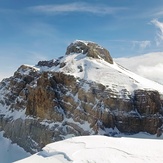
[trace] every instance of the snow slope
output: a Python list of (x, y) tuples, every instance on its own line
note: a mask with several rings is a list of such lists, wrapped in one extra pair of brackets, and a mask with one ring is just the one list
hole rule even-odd
[(131, 92), (136, 89), (140, 89), (157, 90), (162, 94), (163, 94), (163, 85), (159, 84), (155, 82), (142, 77), (134, 73), (133, 73), (125, 68), (114, 62), (114, 64), (111, 64), (107, 62), (103, 59), (101, 58), (97, 59), (89, 57), (81, 53), (80, 54), (72, 53), (74, 54), (66, 55), (59, 60), (60, 63), (64, 63), (66, 65), (61, 68), (60, 65), (51, 67), (52, 68), (44, 67), (36, 67), (38, 71), (49, 71), (62, 72), (71, 75), (76, 76), (74, 77), (78, 78), (99, 83), (100, 83), (117, 92), (121, 91), (122, 89), (126, 89), (130, 92)]
[(23, 148), (22, 148), (15, 144), (12, 144), (10, 140), (6, 138), (3, 137), (3, 132), (0, 132), (0, 163), (11, 163), (11, 162), (19, 160), (24, 158), (30, 156), (30, 154), (24, 151)]
[(102, 136), (84, 136), (80, 137), (76, 137), (50, 144), (44, 147), (42, 151), (27, 158), (14, 163), (30, 163), (28, 162), (35, 163), (148, 163), (159, 163), (163, 162), (163, 140), (150, 139), (128, 138), (120, 137), (122, 138), (117, 138)]

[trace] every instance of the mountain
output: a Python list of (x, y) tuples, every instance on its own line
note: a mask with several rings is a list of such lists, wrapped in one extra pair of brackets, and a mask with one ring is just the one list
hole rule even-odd
[(163, 141), (159, 140), (151, 139), (126, 138), (117, 138), (95, 135), (93, 136), (84, 136), (76, 137), (57, 142), (49, 144), (44, 147), (42, 151), (25, 159), (15, 162), (16, 163), (30, 163), (28, 162), (35, 163), (72, 163), (119, 163), (117, 162), (126, 163), (146, 163), (144, 162), (153, 163), (159, 163), (163, 162), (163, 157), (161, 153), (163, 152)]
[(20, 66), (13, 76), (3, 80), (0, 84), (0, 129), (4, 131), (4, 136), (10, 138), (13, 143), (17, 143), (27, 151), (33, 153), (39, 151), (47, 144), (67, 138), (75, 136), (100, 134), (101, 135), (115, 136), (121, 133), (131, 134), (141, 132), (147, 132), (159, 136), (162, 134), (163, 112), (162, 106), (163, 102), (163, 85), (154, 82), (135, 74), (118, 64), (114, 62), (108, 50), (93, 42), (77, 40), (69, 45), (65, 55), (56, 60), (44, 61), (39, 61), (37, 65), (33, 66), (25, 65)]

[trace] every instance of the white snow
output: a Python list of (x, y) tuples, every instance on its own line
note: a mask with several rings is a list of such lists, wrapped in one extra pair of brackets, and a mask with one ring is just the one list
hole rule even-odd
[[(162, 85), (133, 73), (125, 68), (115, 63), (111, 64), (102, 59), (97, 59), (89, 57), (83, 54), (78, 54), (72, 53), (74, 54), (67, 55), (63, 57), (60, 61), (60, 62), (64, 62), (66, 64), (64, 67), (60, 68), (60, 66), (54, 66), (50, 68), (46, 67), (44, 67), (40, 68), (40, 71), (49, 71), (62, 72), (66, 74), (73, 75), (74, 77), (86, 80), (95, 82), (100, 83), (115, 91), (115, 92), (119, 92), (124, 89), (126, 89), (130, 92), (132, 93), (134, 89), (139, 89), (156, 90), (163, 94), (163, 85)], [(79, 68), (80, 67), (82, 67), (83, 71), (81, 72)]]
[[(66, 63), (64, 64), (66, 65), (61, 68), (60, 69), (60, 65), (51, 67), (41, 66), (43, 67), (24, 65), (26, 66), (30, 68), (30, 69), (24, 70), (28, 72), (25, 72), (20, 69), (20, 73), (27, 74), (28, 74), (30, 70), (31, 68), (37, 71), (43, 72), (44, 71), (58, 72), (62, 72), (66, 74), (72, 75), (77, 78), (83, 79), (89, 81), (100, 83), (106, 86), (107, 86), (107, 88), (112, 90), (118, 94), (121, 90), (127, 89), (128, 92), (129, 90), (129, 94), (132, 94), (134, 90), (139, 89), (156, 90), (163, 94), (163, 85), (153, 81), (140, 76), (136, 74), (121, 66), (115, 62), (111, 64), (107, 62), (103, 59), (99, 57), (99, 59), (92, 58), (85, 55), (81, 53), (82, 54), (76, 53), (71, 53), (73, 54), (66, 55), (59, 59), (60, 64), (61, 63)], [(83, 43), (87, 44), (88, 42), (87, 41), (83, 41)], [(85, 89), (88, 90), (87, 85), (85, 85)], [(80, 40), (75, 41), (76, 42)]]
[(61, 141), (54, 143), (49, 144), (42, 149), (44, 150), (40, 152), (22, 160), (15, 162), (16, 163), (30, 163), (28, 162), (35, 163), (77, 163), (148, 163), (163, 163), (163, 140), (151, 139), (130, 138), (124, 137), (119, 138), (102, 136), (95, 136), (84, 136), (71, 138)]
[(16, 144), (12, 144), (10, 140), (6, 138), (3, 137), (3, 132), (0, 132), (0, 163), (11, 163), (11, 162), (19, 160), (24, 158), (30, 156), (30, 154), (24, 151), (23, 148), (20, 147)]
[(82, 40), (76, 40), (72, 43), (74, 44), (78, 42), (81, 42), (85, 44), (86, 45), (89, 43), (94, 43), (94, 42)]
[(26, 114), (25, 113), (26, 109), (14, 110), (9, 109), (8, 106), (4, 105), (3, 107), (0, 103), (0, 114), (5, 116), (4, 117), (4, 118), (8, 118), (12, 117), (14, 121), (15, 120), (21, 118), (21, 119), (25, 119), (26, 118)]

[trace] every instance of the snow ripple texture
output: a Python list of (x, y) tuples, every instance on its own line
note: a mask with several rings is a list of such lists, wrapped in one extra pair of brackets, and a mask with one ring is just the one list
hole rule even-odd
[(163, 140), (150, 139), (130, 138), (120, 137), (122, 138), (117, 138), (102, 136), (83, 136), (77, 137), (72, 138), (62, 141), (50, 144), (42, 149), (44, 150), (30, 157), (20, 161), (14, 163), (30, 163), (28, 162), (37, 163), (93, 163), (146, 163), (144, 162), (153, 163), (159, 163), (163, 162), (163, 156), (162, 154), (163, 150), (162, 145), (163, 147)]

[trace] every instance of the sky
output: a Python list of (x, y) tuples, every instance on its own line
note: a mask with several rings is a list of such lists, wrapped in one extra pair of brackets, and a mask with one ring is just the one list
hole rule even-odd
[(97, 43), (109, 50), (113, 58), (132, 57), (153, 52), (163, 52), (163, 0), (136, 0), (87, 0), (45, 0), (0, 0), (0, 80), (13, 74), (13, 73), (20, 65), (25, 64), (35, 65), (38, 61), (54, 59), (64, 55), (68, 45), (76, 39), (92, 41)]

